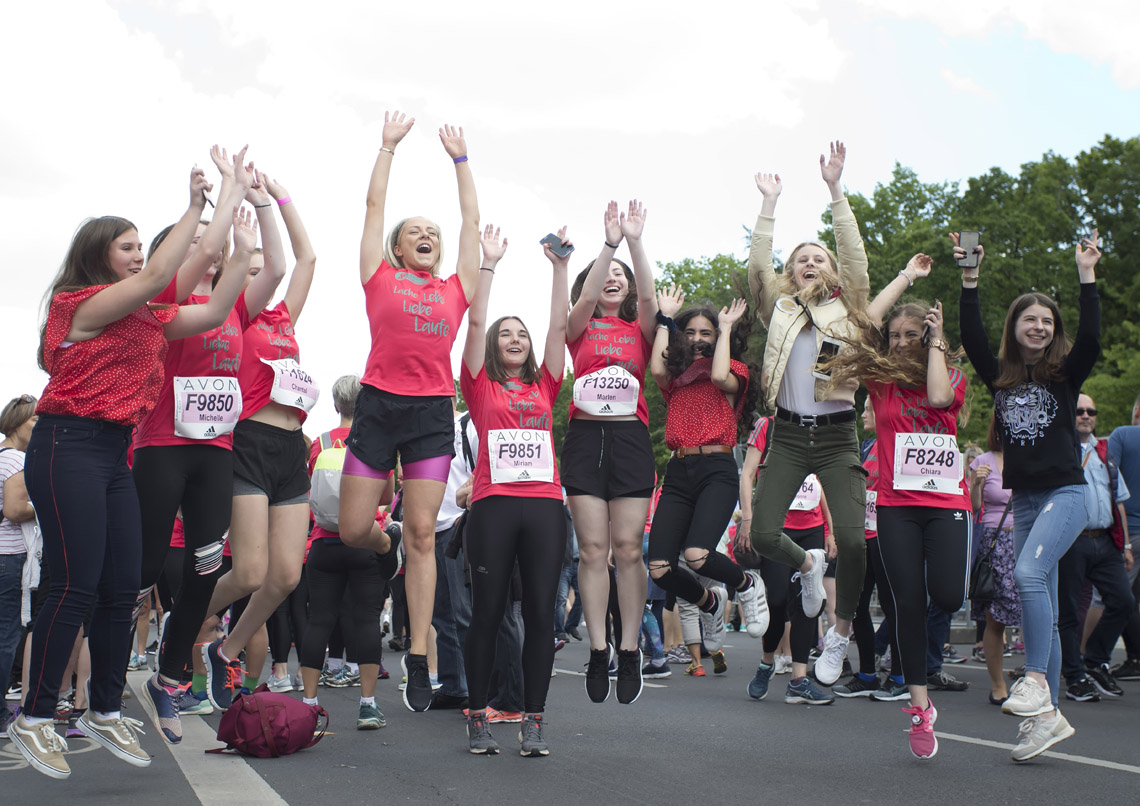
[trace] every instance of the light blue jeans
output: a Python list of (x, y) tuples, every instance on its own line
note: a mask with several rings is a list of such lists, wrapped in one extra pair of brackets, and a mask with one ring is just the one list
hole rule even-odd
[(1061, 651), (1058, 627), (1058, 562), (1089, 522), (1084, 485), (1070, 485), (1046, 490), (1014, 490), (1012, 494), (1012, 513), (1014, 520), (1014, 546), (1017, 557), (1014, 576), (1022, 607), (1022, 632), (1026, 655), (1026, 671), (1045, 673), (1054, 707), (1058, 704)]

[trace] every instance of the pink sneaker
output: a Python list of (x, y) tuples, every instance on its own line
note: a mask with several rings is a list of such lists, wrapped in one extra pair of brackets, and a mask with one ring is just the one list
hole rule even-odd
[(938, 744), (933, 728), (937, 716), (937, 712), (932, 703), (928, 703), (928, 707), (924, 710), (916, 706), (902, 708), (903, 712), (911, 715), (911, 726), (909, 732), (909, 743), (912, 754), (916, 757), (922, 759), (930, 758), (937, 754)]

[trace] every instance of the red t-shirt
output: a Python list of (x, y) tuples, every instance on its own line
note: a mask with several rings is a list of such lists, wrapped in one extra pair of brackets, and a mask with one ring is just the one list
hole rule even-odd
[[(784, 529), (809, 529), (825, 525), (821, 508), (817, 502), (815, 507), (808, 509), (789, 509), (785, 520)], [(753, 428), (747, 444), (765, 454), (769, 435), (770, 417), (761, 417)], [(801, 490), (796, 498), (802, 502), (810, 501), (820, 495), (822, 487), (817, 477), (813, 474), (807, 477), (801, 485)]]
[(666, 419), (665, 436), (667, 446), (671, 451), (681, 447), (694, 447), (708, 445), (737, 445), (737, 417), (743, 405), (749, 377), (747, 365), (735, 360), (730, 361), (730, 372), (738, 378), (740, 386), (736, 395), (736, 407), (729, 405), (727, 395), (710, 380), (712, 358), (701, 358), (694, 361), (679, 378), (673, 379), (667, 388), (660, 389), (668, 407)]
[[(242, 420), (246, 419), (268, 404), (275, 379), (275, 370), (263, 360), (291, 359), (300, 364), (299, 350), (287, 305), (282, 301), (272, 309), (266, 308), (251, 323), (243, 333), (243, 354), (238, 374), (243, 400)], [(301, 423), (307, 418), (307, 412), (298, 406)]]
[[(562, 384), (562, 377), (556, 377), (542, 365), (540, 379), (536, 383), (525, 384), (516, 379), (501, 383), (489, 380), (483, 367), (474, 378), (463, 363), (460, 374), (461, 390), (477, 430), (479, 446), (474, 475), (472, 502), (493, 495), (563, 499), (556, 457), (553, 449), (552, 410)], [(492, 455), (495, 459), (494, 473), (491, 466)], [(545, 480), (525, 480), (537, 476)]]
[(416, 396), (455, 396), (454, 381), (450, 353), (464, 315), (469, 305), (458, 274), (442, 280), (426, 272), (393, 267), (384, 260), (364, 287), (366, 308), (372, 340), (362, 383), (393, 394)]
[[(636, 415), (648, 427), (648, 408), (644, 395), (644, 381), (653, 343), (643, 337), (639, 321), (628, 322), (616, 316), (591, 318), (582, 334), (574, 342), (567, 342), (571, 356), (576, 382), (592, 372), (614, 365), (622, 367), (636, 379), (639, 385)], [(577, 409), (572, 400), (569, 407), (569, 418), (573, 418)]]
[(878, 444), (877, 440), (872, 443), (862, 467), (869, 473), (866, 480), (866, 503), (865, 526), (865, 538), (869, 539), (877, 537), (877, 493), (879, 486), (879, 471)]
[[(961, 370), (952, 367), (948, 372), (955, 399), (949, 407), (941, 409), (930, 406), (925, 385), (912, 388), (903, 388), (895, 384), (866, 383), (875, 411), (878, 454), (879, 483), (877, 491), (877, 506), (916, 506), (972, 510), (964, 474), (958, 483), (942, 482), (948, 491), (938, 491), (929, 489), (939, 483), (935, 476), (962, 469), (962, 458), (956, 443), (957, 414), (963, 405), (968, 384)], [(925, 481), (912, 473), (915, 483), (925, 485), (928, 489), (896, 489), (896, 462), (903, 462), (899, 466), (925, 475)], [(896, 457), (896, 443), (901, 449)]]
[(178, 305), (160, 308), (145, 305), (109, 324), (95, 338), (63, 346), (76, 310), (81, 303), (109, 286), (99, 285), (75, 291), (57, 293), (49, 305), (44, 344), (44, 360), (50, 379), (37, 404), (36, 413), (76, 416), (107, 421), (124, 425), (137, 425), (154, 406), (163, 384), (163, 361), (168, 346), (162, 326), (174, 319)]
[[(221, 326), (205, 333), (171, 341), (164, 364), (165, 377), (156, 406), (141, 422), (134, 438), (134, 448), (153, 446), (207, 444), (232, 450), (232, 432), (209, 439), (196, 439), (175, 434), (175, 378), (195, 379), (203, 383), (203, 390), (208, 391), (225, 385), (219, 378), (236, 379), (242, 362), (243, 332), (250, 322), (243, 292)], [(175, 279), (169, 287), (155, 299), (159, 302), (167, 302), (174, 298)], [(203, 295), (192, 295), (187, 298), (187, 304), (205, 304), (209, 298)]]

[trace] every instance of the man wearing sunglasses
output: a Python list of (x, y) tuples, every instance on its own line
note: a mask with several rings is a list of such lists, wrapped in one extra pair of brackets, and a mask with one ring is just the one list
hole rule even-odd
[[(1058, 625), (1062, 651), (1062, 671), (1067, 683), (1066, 697), (1076, 701), (1115, 699), (1124, 695), (1109, 669), (1111, 653), (1136, 605), (1126, 573), (1134, 565), (1123, 502), (1129, 499), (1129, 491), (1114, 462), (1107, 455), (1108, 442), (1099, 440), (1094, 436), (1097, 412), (1091, 396), (1080, 394), (1076, 409), (1076, 429), (1081, 445), (1081, 460), (1086, 482), (1086, 504), (1089, 514), (1088, 525), (1062, 558), (1058, 567), (1059, 611)], [(1084, 621), (1079, 610), (1082, 591), (1086, 581), (1094, 585), (1094, 608), (1099, 598), (1103, 612), (1087, 640), (1082, 658), (1081, 643)]]

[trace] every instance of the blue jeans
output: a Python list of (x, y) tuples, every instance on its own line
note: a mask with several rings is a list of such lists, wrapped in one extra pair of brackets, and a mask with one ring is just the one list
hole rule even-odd
[[(22, 569), (27, 555), (24, 553), (0, 555), (0, 679), (6, 689), (17, 649), (24, 636), (24, 631), (20, 622), (21, 600), (21, 579)], [(9, 712), (6, 702), (0, 701), (0, 725)]]
[[(581, 598), (578, 586), (578, 563), (576, 559), (571, 566), (562, 566), (560, 582), (557, 591), (554, 617), (554, 631), (556, 635), (565, 633), (567, 628), (577, 628), (581, 622), (582, 614)], [(575, 593), (575, 600), (568, 615), (566, 615), (565, 606), (572, 588)]]
[(1022, 605), (1022, 632), (1026, 655), (1026, 671), (1045, 674), (1054, 707), (1058, 704), (1059, 681), (1062, 658), (1058, 626), (1058, 563), (1088, 523), (1088, 516), (1084, 485), (1069, 485), (1049, 490), (1014, 490), (1012, 496), (1012, 514), (1014, 518), (1014, 546), (1017, 559), (1014, 574), (1015, 582)]
[(464, 658), (464, 650), (471, 618), (471, 602), (466, 583), (462, 552), (455, 560), (445, 556), (444, 551), (454, 535), (455, 525), (435, 534), (435, 549), (437, 576), (432, 624), (437, 632), (437, 658), (438, 678), (441, 685), (440, 691), (444, 694), (460, 697), (468, 696)]

